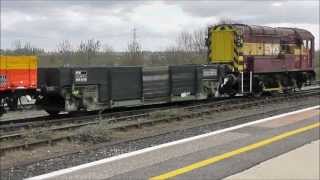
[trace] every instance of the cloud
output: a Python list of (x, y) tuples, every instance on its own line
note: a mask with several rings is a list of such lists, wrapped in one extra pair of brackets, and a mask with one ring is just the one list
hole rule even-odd
[(122, 1), (104, 1), (98, 0), (94, 1), (73, 1), (69, 0), (65, 1), (34, 0), (30, 1), (14, 0), (1, 0), (1, 48), (10, 48), (12, 44), (15, 40), (21, 40), (28, 41), (36, 46), (51, 50), (55, 50), (58, 43), (63, 40), (70, 40), (76, 46), (80, 41), (93, 38), (101, 40), (104, 43), (111, 45), (117, 50), (124, 50), (128, 42), (132, 36), (132, 30), (135, 26), (137, 30), (138, 39), (142, 44), (143, 48), (147, 50), (162, 50), (174, 42), (177, 35), (180, 31), (191, 31), (195, 29), (205, 29), (207, 25), (214, 24), (218, 22), (220, 18), (228, 18), (250, 24), (280, 26), (284, 25), (293, 26), (300, 26), (313, 32), (317, 38), (318, 43), (319, 35), (318, 31), (319, 27), (319, 1), (265, 1), (261, 2), (251, 1)]
[(32, 1), (28, 2), (22, 1), (1, 1), (1, 47), (10, 47), (12, 41), (19, 39), (29, 41), (39, 47), (43, 47), (50, 50), (55, 49), (56, 44), (60, 41), (67, 39), (77, 43), (84, 39), (103, 37), (107, 39), (124, 36), (125, 28), (128, 28), (127, 22), (123, 18), (123, 16), (131, 11), (139, 2), (130, 2), (126, 3), (122, 1), (121, 2), (111, 1), (106, 2), (100, 1), (80, 1), (75, 3), (72, 1)]
[(274, 2), (270, 5), (277, 7), (279, 7), (283, 5), (283, 3), (281, 2)]
[[(254, 1), (249, 1), (182, 1), (178, 1), (180, 5), (184, 11), (193, 15), (193, 16), (208, 17), (212, 16), (223, 17), (227, 17), (236, 20), (243, 21), (247, 23), (310, 23), (315, 24), (319, 22), (319, 1)], [(172, 2), (165, 1), (170, 4)]]

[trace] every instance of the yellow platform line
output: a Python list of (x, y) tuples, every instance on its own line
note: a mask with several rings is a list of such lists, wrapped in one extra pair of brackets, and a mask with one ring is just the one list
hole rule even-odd
[(197, 169), (210, 165), (231, 157), (256, 149), (270, 144), (281, 140), (298, 134), (316, 128), (320, 127), (320, 122), (313, 124), (294, 130), (283, 133), (278, 135), (271, 138), (266, 139), (253, 144), (225, 153), (221, 155), (215, 156), (205, 160), (197, 162), (193, 164), (174, 170), (163, 174), (158, 176), (151, 177), (150, 180), (162, 180), (172, 178), (176, 176), (181, 175), (194, 170)]

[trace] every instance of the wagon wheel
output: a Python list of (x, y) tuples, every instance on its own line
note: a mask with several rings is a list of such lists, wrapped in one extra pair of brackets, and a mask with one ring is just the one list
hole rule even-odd
[(56, 116), (61, 112), (59, 110), (44, 110), (51, 116)]
[(8, 106), (10, 110), (14, 111), (17, 110), (18, 106), (18, 98), (16, 97), (10, 97), (12, 98), (8, 98), (7, 101), (6, 100)]
[(297, 81), (297, 88), (300, 90), (302, 88), (303, 84), (303, 82), (299, 81)]

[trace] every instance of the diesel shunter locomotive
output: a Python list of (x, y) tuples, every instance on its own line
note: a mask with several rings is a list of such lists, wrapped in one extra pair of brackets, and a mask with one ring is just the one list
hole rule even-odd
[(209, 63), (204, 65), (181, 65), (157, 67), (123, 66), (85, 67), (36, 68), (35, 57), (7, 57), (1, 56), (0, 67), (0, 111), (5, 103), (14, 108), (18, 97), (26, 94), (34, 96), (38, 106), (53, 115), (62, 111), (73, 112), (81, 111), (100, 110), (117, 107), (132, 106), (183, 101), (197, 100), (220, 96), (232, 96), (236, 94), (251, 95), (260, 95), (265, 92), (276, 91), (286, 92), (298, 89), (314, 79), (315, 75), (314, 66), (314, 36), (306, 30), (294, 28), (274, 28), (262, 26), (252, 26), (241, 24), (221, 24), (208, 28), (207, 46)]
[(288, 91), (300, 88), (304, 83), (312, 81), (315, 77), (314, 64), (314, 36), (306, 30), (294, 28), (274, 28), (262, 26), (252, 26), (241, 24), (221, 24), (209, 28), (207, 41), (208, 49), (208, 58), (210, 63), (219, 65), (221, 72), (219, 79), (219, 92), (225, 94), (233, 95), (239, 92), (244, 93), (259, 94), (266, 91)]

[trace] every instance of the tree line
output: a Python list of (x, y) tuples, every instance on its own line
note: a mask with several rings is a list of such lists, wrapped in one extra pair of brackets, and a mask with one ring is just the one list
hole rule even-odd
[(82, 40), (79, 44), (74, 46), (70, 40), (63, 40), (57, 44), (56, 50), (49, 52), (44, 50), (44, 49), (33, 46), (30, 42), (24, 42), (20, 40), (13, 42), (13, 49), (1, 50), (1, 54), (12, 55), (37, 55), (39, 58), (39, 66), (46, 67), (56, 67), (80, 65), (144, 65), (148, 66), (157, 65), (186, 64), (193, 64), (206, 63), (207, 49), (205, 44), (205, 40), (207, 31), (202, 29), (189, 32), (180, 32), (173, 44), (161, 51), (144, 51), (140, 42), (136, 40), (132, 40), (127, 43), (127, 48), (122, 52), (115, 51), (111, 45), (103, 44), (101, 40), (94, 39)]
[[(179, 33), (173, 45), (169, 46), (162, 51), (144, 51), (140, 42), (136, 40), (129, 41), (124, 52), (116, 52), (109, 44), (102, 44), (102, 41), (94, 39), (83, 40), (74, 48), (71, 41), (67, 40), (63, 40), (57, 44), (56, 52), (48, 52), (43, 49), (35, 47), (29, 42), (24, 42), (20, 40), (13, 42), (13, 49), (1, 50), (0, 48), (0, 54), (15, 55), (37, 55), (39, 58), (39, 67), (61, 67), (65, 66), (98, 65), (134, 65), (155, 66), (164, 65), (187, 64), (203, 64), (207, 63), (207, 49), (206, 45), (207, 27), (190, 32), (184, 31)], [(320, 79), (320, 55), (318, 49), (315, 54), (315, 65), (318, 79)], [(235, 23), (229, 20), (223, 20), (219, 23)]]

